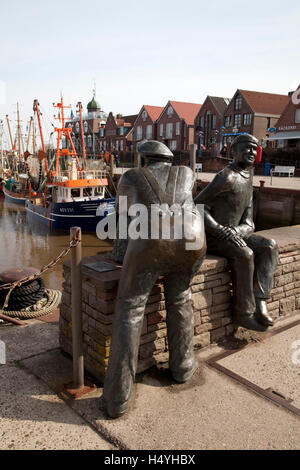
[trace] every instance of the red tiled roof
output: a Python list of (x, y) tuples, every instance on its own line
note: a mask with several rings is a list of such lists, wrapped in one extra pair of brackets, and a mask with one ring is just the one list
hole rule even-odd
[(123, 118), (127, 125), (127, 123), (128, 123), (132, 125), (133, 125), (138, 115), (136, 113), (135, 115), (131, 115), (123, 116)]
[(199, 111), (202, 105), (201, 104), (191, 103), (172, 101), (168, 102), (173, 106), (174, 110), (176, 111), (180, 118), (183, 118), (187, 124), (191, 125), (195, 124), (194, 123), (195, 118)]
[(288, 95), (283, 95), (261, 92), (252, 91), (244, 90), (238, 90), (244, 97), (252, 108), (254, 112), (275, 115), (280, 115), (286, 106), (290, 99)]
[(162, 112), (164, 108), (165, 107), (147, 105), (144, 105), (144, 107), (152, 120), (154, 122), (156, 121)]

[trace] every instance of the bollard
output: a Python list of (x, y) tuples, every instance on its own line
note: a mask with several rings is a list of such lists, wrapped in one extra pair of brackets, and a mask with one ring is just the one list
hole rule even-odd
[(195, 174), (196, 166), (196, 155), (197, 145), (195, 144), (191, 144), (190, 147), (190, 167), (194, 174)]
[(72, 248), (71, 253), (71, 294), (72, 316), (72, 337), (73, 359), (73, 382), (74, 388), (79, 389), (84, 386), (84, 363), (82, 329), (82, 314), (81, 310), (82, 306), (82, 287), (81, 264), (82, 258), (81, 235), (81, 227), (71, 227), (70, 232), (70, 239), (78, 238), (80, 241), (77, 246)]

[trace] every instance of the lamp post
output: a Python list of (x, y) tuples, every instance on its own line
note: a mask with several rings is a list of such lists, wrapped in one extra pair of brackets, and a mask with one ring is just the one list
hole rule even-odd
[(200, 159), (202, 156), (202, 138), (204, 134), (202, 131), (199, 131), (199, 146), (198, 155)]
[(218, 156), (217, 155), (217, 136), (219, 132), (219, 130), (215, 129), (214, 134), (214, 157)]
[(223, 135), (225, 128), (226, 127), (222, 126), (220, 128), (221, 133), (220, 138), (220, 153), (221, 155), (221, 151), (223, 147)]

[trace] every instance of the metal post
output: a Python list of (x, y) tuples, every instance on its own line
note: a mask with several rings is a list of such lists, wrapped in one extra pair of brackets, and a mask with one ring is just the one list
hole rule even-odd
[(114, 177), (115, 169), (114, 157), (112, 153), (110, 156), (110, 175), (112, 179), (113, 175)]
[(81, 236), (81, 227), (71, 227), (70, 232), (70, 240), (79, 239), (79, 243), (71, 249), (71, 294), (72, 316), (72, 337), (73, 359), (73, 387), (78, 389), (84, 387), (84, 363), (83, 348), (82, 325), (82, 282), (81, 267), (82, 259)]
[(194, 174), (195, 174), (196, 164), (196, 155), (197, 145), (195, 144), (191, 144), (190, 147), (190, 167)]

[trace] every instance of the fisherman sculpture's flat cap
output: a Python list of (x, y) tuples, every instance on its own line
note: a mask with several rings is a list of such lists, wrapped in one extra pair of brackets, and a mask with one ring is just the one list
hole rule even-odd
[(174, 156), (173, 154), (167, 146), (161, 142), (153, 140), (145, 140), (141, 142), (140, 142), (137, 147), (137, 151), (142, 155), (147, 157), (161, 158), (159, 157), (171, 158)]
[(234, 138), (231, 145), (234, 146), (240, 143), (247, 142), (251, 142), (257, 145), (258, 146), (259, 144), (257, 139), (253, 136), (249, 134), (241, 134)]

